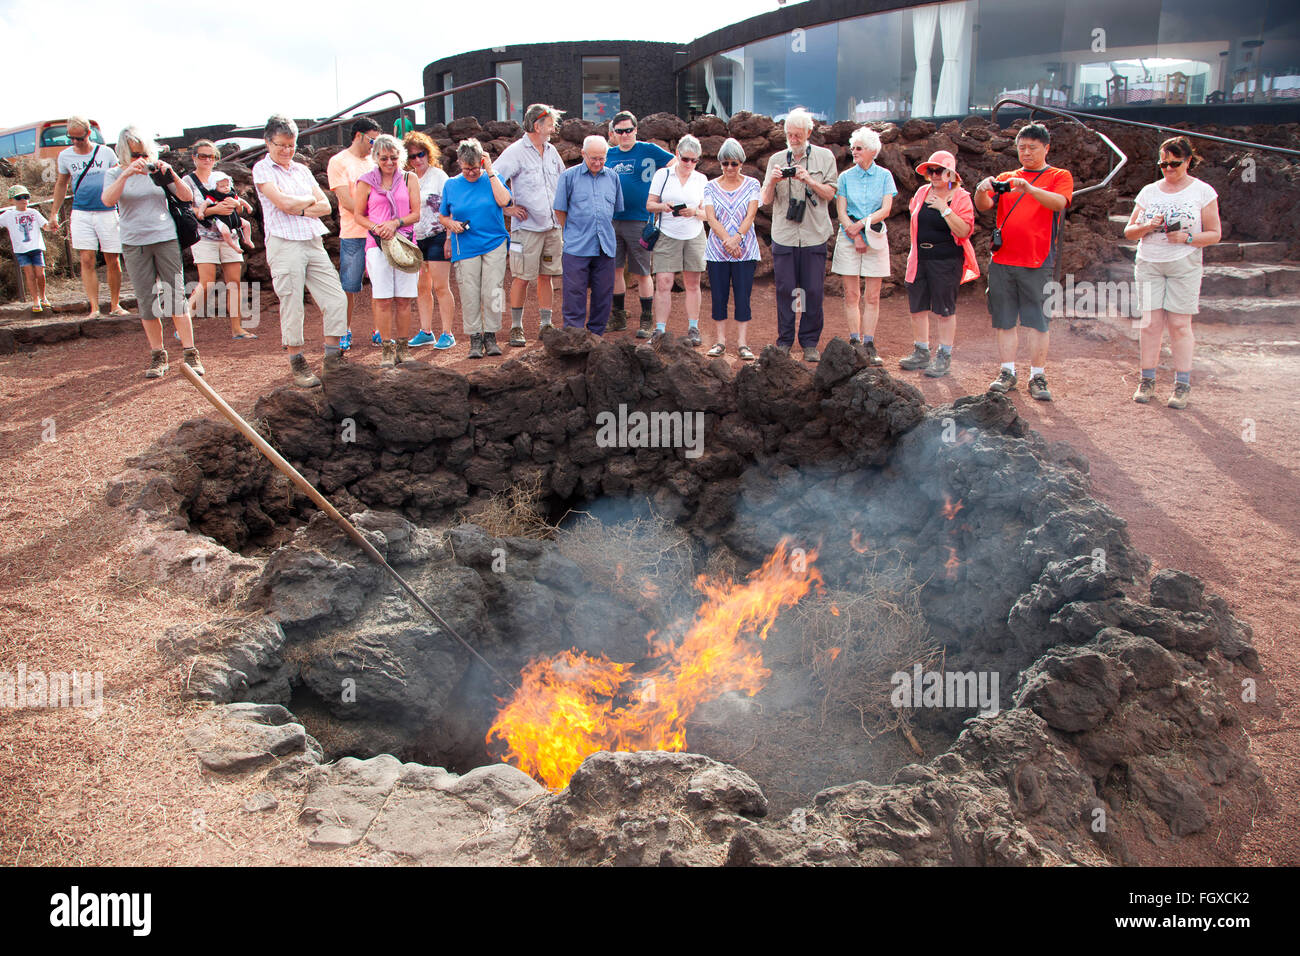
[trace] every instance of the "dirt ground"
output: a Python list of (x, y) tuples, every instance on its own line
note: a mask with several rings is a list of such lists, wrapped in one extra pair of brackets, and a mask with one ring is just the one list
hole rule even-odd
[[(41, 709), (0, 712), (0, 863), (43, 865), (365, 863), (363, 849), (324, 854), (306, 847), (291, 794), (271, 812), (247, 813), (241, 807), (250, 785), (205, 779), (181, 744), (198, 708), (177, 695), (183, 675), (162, 662), (153, 642), (169, 625), (217, 616), (211, 606), (118, 573), (122, 558), (141, 546), (103, 500), (105, 483), (123, 464), (184, 419), (213, 413), (174, 369), (161, 383), (142, 379), (149, 352), (142, 332), (69, 342), (0, 359), (0, 647), (0, 669), (104, 671), (103, 714)], [(1300, 371), (1300, 337), (1293, 326), (1200, 327), (1191, 406), (1183, 412), (1130, 402), (1136, 382), (1136, 344), (1122, 334), (1108, 343), (1070, 332), (1063, 321), (1054, 330), (1048, 374), (1055, 402), (1029, 400), (1022, 384), (1015, 400), (1029, 424), (1050, 439), (1067, 439), (1090, 460), (1095, 494), (1129, 521), (1134, 543), (1163, 566), (1195, 572), (1253, 626), (1263, 666), (1257, 703), (1239, 704), (1241, 720), (1275, 800), (1248, 816), (1216, 820), (1216, 831), (1168, 844), (1163, 861), (1173, 863), (1300, 864), (1300, 718), (1300, 647), (1296, 447), (1300, 447), (1300, 421), (1292, 391)], [(267, 295), (255, 342), (231, 342), (224, 319), (199, 322), (198, 340), (211, 384), (239, 410), (248, 413), (259, 394), (289, 381), (272, 299)], [(987, 314), (978, 291), (967, 290), (959, 303), (959, 329), (951, 376), (937, 381), (902, 372), (934, 404), (984, 390), (997, 371)], [(911, 346), (905, 300), (897, 295), (884, 300), (876, 341), (891, 370)], [(771, 283), (759, 283), (749, 341), (756, 351), (776, 337)], [(380, 351), (367, 345), (371, 317), (361, 305), (352, 360), (377, 364)], [(466, 336), (450, 354), (419, 349), (418, 357), (468, 371)], [(826, 335), (846, 335), (841, 299), (828, 299)], [(676, 296), (670, 329), (684, 329), (682, 296)], [(1158, 375), (1161, 399), (1171, 390), (1172, 372), (1166, 363)], [(536, 308), (531, 295), (524, 323), (535, 340)], [(309, 307), (308, 329), (320, 330), (319, 315)], [(319, 337), (308, 352), (318, 365)]]

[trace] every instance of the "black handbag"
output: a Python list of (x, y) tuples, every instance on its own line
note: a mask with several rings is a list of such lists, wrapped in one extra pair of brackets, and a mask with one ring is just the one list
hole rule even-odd
[[(659, 223), (661, 214), (656, 214), (646, 223), (638, 243), (646, 250), (653, 250), (660, 235)], [(665, 166), (665, 180), (661, 189), (666, 189), (668, 182), (667, 170)]]
[(199, 224), (191, 204), (178, 199), (169, 188), (170, 180), (160, 181), (165, 178), (156, 174), (150, 177), (155, 184), (160, 186), (167, 201), (169, 213), (175, 225), (178, 241), (182, 250), (188, 249), (200, 240)]

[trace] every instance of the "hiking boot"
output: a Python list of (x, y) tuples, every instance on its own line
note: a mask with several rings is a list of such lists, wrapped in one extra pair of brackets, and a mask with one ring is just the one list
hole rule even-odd
[(918, 346), (914, 346), (914, 350), (912, 354), (904, 358), (899, 361), (899, 368), (906, 370), (916, 370), (925, 368), (930, 364), (932, 357), (930, 349)]
[(322, 366), (323, 372), (327, 374), (336, 372), (345, 368), (348, 365), (346, 357), (341, 349), (336, 351), (326, 350), (324, 354)]
[(1137, 403), (1146, 404), (1150, 402), (1155, 396), (1155, 382), (1154, 378), (1141, 377), (1139, 385), (1133, 395), (1133, 401)]
[(468, 358), (473, 359), (479, 359), (483, 358), (484, 354), (483, 350), (484, 346), (484, 335), (481, 333), (474, 333), (470, 335), (470, 346)]
[(666, 330), (655, 329), (650, 336), (650, 344), (653, 346), (658, 344), (666, 335)]
[(163, 349), (156, 349), (151, 351), (151, 362), (145, 373), (145, 378), (162, 378), (169, 369), (167, 352)]
[(784, 344), (777, 343), (775, 346), (778, 352), (788, 355), (790, 352), (792, 346)]
[(484, 341), (485, 353), (488, 356), (500, 356), (502, 352), (496, 340), (496, 332), (486, 332), (483, 337)]
[(640, 319), (638, 331), (636, 333), (636, 338), (641, 339), (651, 338), (653, 325), (653, 316), (642, 315)]
[(690, 326), (687, 331), (686, 342), (691, 348), (699, 347), (702, 343), (701, 335), (697, 326)]
[(1040, 374), (1032, 377), (1028, 386), (1028, 390), (1031, 397), (1037, 400), (1044, 401), (1052, 401), (1052, 396), (1044, 375)]
[(949, 372), (951, 364), (951, 353), (941, 349), (934, 353), (934, 356), (931, 362), (924, 370), (924, 374), (928, 377), (937, 378), (946, 376)]
[(205, 373), (197, 348), (193, 347), (183, 349), (183, 359), (185, 364), (191, 367), (197, 375), (203, 376)]
[[(514, 347), (525, 347), (527, 343), (524, 332), (523, 327), (512, 327), (510, 331), (509, 344)], [(500, 354), (498, 353), (493, 353), (489, 350), (488, 354)]]
[(1017, 382), (1017, 376), (1008, 369), (1002, 368), (996, 380), (989, 384), (988, 391), (1000, 393), (1005, 393), (1016, 388)]
[(803, 349), (803, 361), (810, 363), (816, 363), (820, 361), (820, 354), (817, 348), (813, 347), (807, 347)]
[(1182, 409), (1186, 407), (1190, 393), (1190, 384), (1186, 383), (1177, 382), (1173, 392), (1167, 402), (1167, 407), (1177, 409)]
[(410, 350), (409, 343), (405, 340), (396, 340), (396, 352), (395, 359), (397, 364), (413, 361), (413, 356)]
[(322, 382), (312, 371), (305, 357), (301, 354), (297, 354), (291, 357), (290, 365), (294, 383), (298, 388), (309, 388), (319, 386)]
[(879, 356), (873, 341), (871, 342), (861, 342), (857, 343), (858, 347), (863, 353), (868, 365), (874, 367), (879, 367), (884, 365), (883, 360)]
[(382, 347), (382, 353), (380, 363), (380, 367), (394, 367), (396, 363), (396, 355), (397, 343), (393, 340), (388, 340), (383, 342)]
[(611, 310), (611, 316), (607, 327), (607, 331), (619, 331), (626, 330), (629, 314), (626, 309), (616, 309)]

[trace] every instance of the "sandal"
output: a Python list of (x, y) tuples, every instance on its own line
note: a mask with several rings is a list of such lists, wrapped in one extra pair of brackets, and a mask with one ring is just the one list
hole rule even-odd
[(755, 356), (751, 349), (746, 345), (741, 345), (738, 350), (738, 354), (741, 359), (745, 361), (753, 361)]
[(115, 316), (131, 316), (133, 313), (119, 305), (110, 312), (110, 315)]
[(258, 338), (256, 334), (249, 332), (245, 332), (238, 335), (232, 335), (232, 340), (250, 340)]
[(725, 345), (721, 343), (717, 343), (706, 352), (707, 357), (718, 357), (725, 354)]

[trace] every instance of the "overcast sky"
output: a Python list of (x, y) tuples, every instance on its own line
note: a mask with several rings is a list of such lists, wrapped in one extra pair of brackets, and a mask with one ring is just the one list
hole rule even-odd
[(4, 94), (0, 128), (38, 119), (84, 113), (98, 121), (110, 143), (124, 125), (135, 124), (156, 135), (179, 135), (183, 128), (225, 122), (247, 125), (261, 123), (272, 111), (318, 118), (388, 87), (411, 99), (422, 94), (422, 70), (430, 61), (456, 53), (508, 44), (570, 40), (635, 39), (684, 43), (738, 20), (779, 8), (778, 0), (732, 0), (723, 4), (678, 2), (664, 4), (522, 0), (421, 0), (411, 3), (358, 3), (353, 0), (317, 0), (311, 3), (232, 0), (189, 7), (171, 0), (129, 0), (112, 3), (63, 0), (0, 0), (0, 36), (5, 37)]

